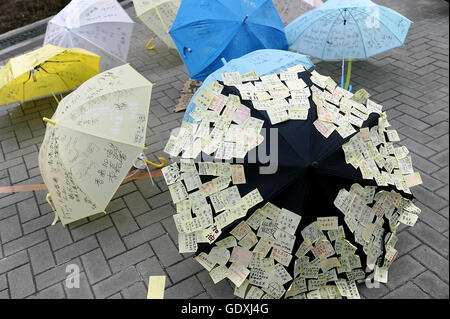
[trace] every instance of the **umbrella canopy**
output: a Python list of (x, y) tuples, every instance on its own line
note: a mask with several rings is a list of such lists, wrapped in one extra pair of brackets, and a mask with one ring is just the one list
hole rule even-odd
[(127, 64), (102, 73), (90, 79), (62, 100), (47, 127), (45, 136), (39, 154), (39, 166), (44, 182), (49, 190), (56, 214), (64, 225), (93, 214), (103, 212), (118, 187), (144, 148), (152, 84)]
[(202, 81), (210, 74), (222, 66), (221, 58), (228, 60), (240, 57), (250, 52), (260, 49), (288, 49), (284, 32), (284, 26), (271, 0), (234, 1), (216, 0), (184, 0), (181, 5), (179, 11), (170, 31), (170, 33), (185, 64), (191, 78)]
[[(243, 73), (255, 71), (261, 76), (273, 73), (277, 73), (284, 69), (300, 64), (307, 69), (311, 69), (314, 65), (308, 56), (303, 55), (292, 52), (282, 50), (270, 49), (262, 49), (260, 50), (256, 50), (241, 57), (230, 61), (207, 77), (198, 91), (208, 86), (211, 82), (221, 80), (223, 72), (238, 72)], [(192, 99), (187, 108), (183, 121), (193, 122), (195, 121), (189, 114), (196, 108), (196, 106)], [(194, 97), (195, 100), (196, 93)]]
[(300, 16), (286, 27), (286, 35), (290, 49), (324, 60), (361, 59), (367, 59), (372, 56), (402, 45), (406, 39), (407, 33), (412, 22), (392, 9), (378, 5), (369, 0), (329, 0), (321, 6)]
[(126, 63), (134, 23), (119, 3), (115, 0), (72, 0), (69, 4), (49, 21), (47, 27), (44, 44), (52, 44), (68, 48), (74, 48), (79, 47), (94, 52), (102, 57), (100, 64), (101, 71)]
[(287, 25), (299, 16), (313, 9), (318, 7), (324, 3), (320, 0), (301, 0), (297, 1), (287, 0), (274, 0), (274, 4), (277, 9), (284, 24)]
[(151, 30), (170, 48), (176, 48), (169, 34), (169, 31), (177, 14), (181, 1), (179, 0), (132, 0), (136, 11), (137, 17), (141, 19), (146, 26)]
[[(200, 161), (197, 152), (189, 152), (190, 145), (186, 143), (187, 131), (193, 125), (185, 123), (177, 136), (171, 136), (165, 151), (174, 156), (186, 148), (189, 155), (198, 160), (198, 170), (193, 161), (182, 159), (163, 172), (177, 210), (174, 220), (178, 230), (180, 252), (199, 252), (196, 258), (209, 272), (214, 283), (229, 277), (244, 296), (246, 288), (245, 278), (251, 284), (246, 297), (262, 296), (266, 292), (272, 298), (298, 296), (309, 291), (309, 298), (359, 297), (355, 282), (364, 282), (367, 271), (375, 269), (375, 279), (385, 282), (389, 266), (395, 258), (395, 232), (400, 223), (413, 226), (421, 210), (412, 204), (409, 188), (420, 182), (418, 175), (412, 172), (411, 160), (405, 147), (394, 147), (394, 142), (399, 141), (396, 131), (387, 129), (389, 124), (381, 106), (369, 99), (370, 95), (365, 91), (358, 91), (355, 95), (336, 86), (329, 77), (303, 70), (298, 73), (292, 69), (277, 75), (269, 75), (253, 81), (240, 81), (236, 78), (229, 86), (218, 83), (201, 93), (204, 111), (194, 115), (209, 123), (211, 118), (214, 126), (210, 134), (199, 133), (201, 124), (193, 128), (194, 137), (201, 140), (201, 155), (212, 154), (209, 160)], [(264, 142), (246, 143), (248, 154), (240, 152), (243, 135), (262, 134)], [(220, 116), (211, 116), (208, 109), (217, 110), (215, 99), (208, 98), (209, 94), (228, 97), (220, 109)], [(265, 101), (260, 87), (279, 97)], [(237, 158), (235, 165), (219, 160)], [(249, 95), (249, 82), (258, 93)], [(306, 111), (306, 116), (296, 117), (296, 111)], [(223, 74), (224, 83), (230, 81), (229, 75)], [(288, 102), (280, 91), (287, 91)], [(288, 117), (277, 114), (288, 111)], [(323, 287), (327, 294), (318, 294)], [(275, 169), (263, 170), (275, 164)], [(257, 152), (250, 152), (256, 146)]]
[(100, 57), (86, 50), (76, 48), (72, 49), (68, 49), (52, 45), (46, 45), (43, 47), (29, 52), (25, 54), (11, 59), (0, 71), (0, 104), (5, 104), (14, 102), (23, 101), (56, 93), (71, 90), (93, 76), (99, 73), (99, 67)]

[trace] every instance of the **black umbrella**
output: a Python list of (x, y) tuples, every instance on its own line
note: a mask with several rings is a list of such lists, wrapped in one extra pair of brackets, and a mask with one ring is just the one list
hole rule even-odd
[[(266, 111), (261, 111), (254, 108), (252, 102), (241, 99), (241, 103), (250, 108), (252, 117), (264, 120), (264, 124), (262, 133), (265, 138), (264, 143), (257, 147), (266, 149), (265, 155), (272, 149), (273, 143), (277, 143), (277, 167), (276, 172), (269, 174), (261, 174), (261, 167), (268, 166), (263, 164), (267, 160), (260, 158), (260, 151), (256, 156), (256, 161), (246, 156), (243, 163), (245, 170), (246, 184), (237, 185), (242, 196), (257, 188), (265, 200), (249, 210), (246, 216), (235, 221), (222, 229), (222, 233), (217, 241), (230, 236), (230, 231), (243, 220), (247, 219), (255, 210), (264, 206), (268, 201), (281, 208), (285, 208), (302, 216), (300, 223), (295, 234), (296, 238), (292, 253), (296, 252), (303, 240), (301, 232), (305, 227), (316, 221), (318, 217), (338, 216), (339, 225), (344, 227), (346, 238), (357, 248), (356, 253), (361, 259), (361, 272), (366, 269), (366, 255), (363, 251), (362, 246), (353, 240), (353, 234), (347, 226), (343, 215), (335, 206), (333, 202), (341, 189), (350, 189), (353, 184), (357, 183), (363, 186), (377, 186), (377, 192), (383, 190), (389, 191), (396, 190), (393, 186), (378, 187), (374, 180), (363, 179), (360, 170), (346, 163), (342, 145), (352, 137), (343, 138), (335, 131), (326, 139), (313, 124), (317, 117), (317, 110), (315, 104), (309, 96), (310, 108), (307, 120), (292, 120), (272, 125)], [(372, 112), (361, 127), (372, 127), (378, 124), (378, 114)], [(313, 84), (310, 72), (304, 71), (297, 74), (310, 88)], [(225, 95), (233, 94), (240, 96), (238, 88), (232, 86), (225, 86), (221, 93)], [(208, 253), (213, 246), (207, 244), (199, 244), (198, 253), (203, 252)], [(293, 278), (294, 268), (294, 257), (286, 268)], [(386, 222), (383, 225), (386, 233), (390, 232), (389, 223), (384, 216)], [(203, 184), (211, 179), (205, 176), (201, 176)], [(402, 196), (406, 198), (412, 198), (412, 196), (401, 191)], [(277, 132), (270, 134), (269, 129), (277, 128)], [(337, 276), (347, 278), (345, 272)], [(284, 289), (288, 288), (291, 283), (286, 283)]]

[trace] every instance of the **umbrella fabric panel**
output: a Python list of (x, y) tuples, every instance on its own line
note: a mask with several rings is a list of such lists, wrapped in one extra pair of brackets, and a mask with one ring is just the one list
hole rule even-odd
[(86, 216), (101, 212), (103, 209), (87, 194), (74, 182), (71, 172), (66, 170), (63, 165), (60, 156), (60, 151), (59, 140), (57, 134), (57, 128), (52, 126), (48, 126), (44, 140), (39, 153), (39, 166), (44, 182), (48, 189), (58, 213), (58, 216), (63, 225), (82, 218)]
[[(314, 66), (309, 57), (288, 51), (269, 49), (263, 49), (254, 51), (240, 58), (231, 60), (219, 69), (214, 72), (207, 77), (200, 88), (196, 92), (207, 86), (213, 81), (222, 79), (222, 73), (227, 72), (236, 72), (245, 73), (254, 70), (260, 75), (264, 75), (274, 73), (279, 73), (281, 69), (290, 67), (301, 64), (308, 69)], [(196, 93), (190, 102), (185, 113), (183, 120), (192, 123), (196, 121), (189, 115), (195, 108), (197, 106), (192, 101), (195, 97), (197, 93)]]
[(65, 169), (71, 173), (74, 183), (80, 187), (84, 193), (89, 194), (94, 198), (96, 204), (103, 210), (111, 199), (113, 195), (127, 174), (131, 166), (142, 151), (142, 148), (95, 136), (88, 133), (73, 130), (57, 123), (58, 131), (54, 134), (58, 137), (60, 149), (65, 151), (59, 151), (62, 165)]
[[(149, 104), (151, 88), (144, 87), (117, 91), (95, 97), (84, 103), (70, 106), (70, 110), (53, 118), (65, 123), (67, 127), (120, 142), (141, 147), (143, 147), (145, 140), (145, 131), (147, 123), (148, 112), (148, 108), (141, 107)], [(64, 107), (68, 106), (68, 101), (60, 105)]]
[(176, 47), (169, 33), (169, 31), (176, 17), (181, 1), (175, 0), (144, 1), (138, 0), (134, 0), (133, 3), (135, 7), (137, 15), (149, 29), (153, 31), (169, 48), (176, 48)]
[(152, 88), (152, 84), (137, 72), (129, 72), (133, 69), (128, 65), (124, 65), (102, 73), (86, 82), (75, 91), (62, 100), (52, 119), (62, 123), (67, 127), (127, 144), (143, 147), (145, 143), (145, 135)]

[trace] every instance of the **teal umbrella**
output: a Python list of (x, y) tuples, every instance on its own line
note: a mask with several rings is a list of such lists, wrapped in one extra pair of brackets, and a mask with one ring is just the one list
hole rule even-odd
[[(351, 71), (351, 59), (367, 59), (372, 56), (402, 45), (406, 38), (409, 29), (412, 22), (392, 9), (378, 5), (369, 0), (329, 0), (321, 6), (300, 16), (286, 27), (286, 35), (290, 49), (305, 54), (324, 60), (342, 60), (342, 75), (341, 86), (344, 87), (344, 60), (349, 59), (349, 71)], [(348, 73), (346, 89), (348, 87), (350, 72)]]

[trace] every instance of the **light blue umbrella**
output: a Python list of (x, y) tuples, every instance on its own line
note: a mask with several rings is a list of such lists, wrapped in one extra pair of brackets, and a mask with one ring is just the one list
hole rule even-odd
[(169, 32), (182, 58), (191, 78), (202, 81), (210, 74), (222, 66), (221, 57), (229, 60), (240, 57), (255, 50), (262, 49), (287, 49), (286, 37), (284, 31), (284, 25), (272, 1), (267, 0), (183, 0), (177, 15)]
[[(299, 64), (303, 65), (306, 69), (311, 69), (314, 65), (308, 56), (292, 52), (272, 49), (262, 49), (260, 50), (254, 51), (237, 59), (233, 59), (217, 70), (209, 75), (205, 80), (202, 85), (197, 91), (198, 93), (203, 87), (207, 87), (212, 81), (217, 80), (222, 81), (222, 73), (227, 72), (240, 72), (241, 74), (255, 70), (259, 76), (275, 73), (279, 73), (283, 69), (291, 67)], [(191, 102), (195, 99), (195, 94), (187, 108), (183, 121), (194, 123), (195, 121), (189, 114), (197, 107), (195, 103)]]
[(369, 0), (329, 0), (319, 7), (302, 15), (289, 24), (286, 28), (286, 35), (290, 49), (305, 54), (324, 60), (342, 60), (342, 87), (344, 75), (344, 60), (349, 59), (351, 64), (351, 59), (367, 59), (372, 56), (402, 45), (406, 38), (409, 29), (412, 22), (392, 9), (378, 5)]

